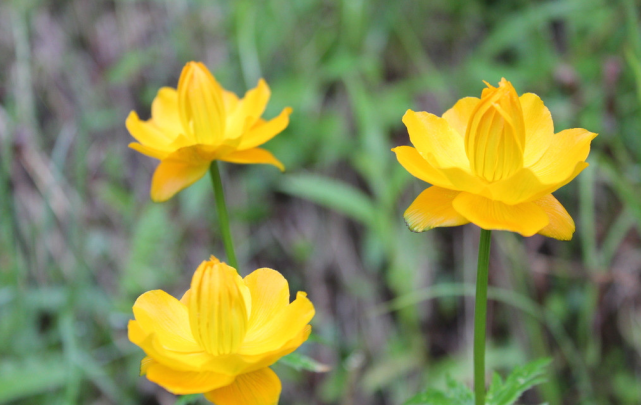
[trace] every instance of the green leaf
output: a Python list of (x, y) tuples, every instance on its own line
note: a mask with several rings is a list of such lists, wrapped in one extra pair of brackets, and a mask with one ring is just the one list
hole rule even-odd
[(435, 389), (431, 389), (419, 394), (405, 402), (404, 405), (474, 405), (474, 395), (468, 387), (448, 376), (447, 379), (447, 389), (445, 392)]
[(202, 398), (202, 394), (191, 394), (187, 395), (179, 396), (176, 401), (174, 405), (186, 405), (195, 404)]
[(498, 374), (494, 374), (492, 382), (486, 400), (487, 405), (513, 405), (524, 392), (538, 384), (545, 382), (546, 378), (544, 375), (546, 367), (552, 362), (548, 357), (543, 359), (539, 359), (516, 368), (503, 382)]
[[(496, 373), (493, 375), (491, 384), (486, 399), (486, 405), (513, 405), (524, 392), (536, 385), (546, 381), (544, 373), (551, 360), (547, 358), (533, 361), (517, 368), (503, 381), (501, 377)], [(447, 390), (443, 391), (435, 389), (430, 389), (415, 396), (406, 401), (404, 405), (474, 405), (474, 394), (468, 387), (448, 376), (447, 383)]]
[(279, 363), (286, 365), (300, 371), (301, 370), (305, 370), (315, 372), (326, 372), (330, 370), (330, 367), (324, 364), (320, 363), (313, 359), (304, 355), (296, 353), (291, 353), (283, 357), (279, 361)]
[(354, 187), (341, 181), (325, 177), (308, 174), (289, 175), (280, 185), (280, 189), (285, 193), (303, 198), (325, 207), (341, 213), (355, 220), (367, 225), (371, 224), (375, 217), (375, 207), (370, 197)]
[(57, 354), (51, 354), (43, 356), (31, 358), (21, 361), (3, 361), (0, 365), (0, 403), (11, 402), (26, 397), (30, 397), (43, 392), (59, 388), (63, 386), (66, 380), (67, 374), (67, 369), (63, 366), (65, 363), (61, 356)]

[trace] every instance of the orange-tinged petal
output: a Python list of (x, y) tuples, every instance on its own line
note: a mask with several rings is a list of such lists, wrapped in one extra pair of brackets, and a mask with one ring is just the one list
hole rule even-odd
[(520, 96), (520, 101), (523, 113), (525, 129), (525, 147), (523, 155), (523, 166), (528, 167), (540, 159), (548, 148), (554, 134), (554, 129), (553, 122), (550, 111), (546, 108), (542, 100), (536, 95), (531, 93), (527, 93)]
[(523, 154), (525, 142), (525, 132), (523, 115), (519, 98), (513, 86), (503, 78), (497, 88), (490, 86), (483, 91), (481, 99), (471, 116), (465, 137), (465, 150), (473, 172), (490, 182), (501, 180), (511, 176), (523, 167)]
[(473, 97), (466, 97), (461, 99), (450, 109), (443, 114), (442, 118), (446, 120), (452, 129), (453, 128), (461, 137), (465, 136), (468, 124), (471, 117), (472, 113), (480, 101), (480, 99)]
[(572, 218), (558, 200), (550, 194), (532, 202), (540, 207), (547, 215), (549, 219), (549, 224), (538, 232), (541, 235), (561, 240), (571, 240), (573, 234), (575, 230), (575, 225)]
[(135, 111), (131, 111), (126, 120), (126, 126), (130, 134), (143, 145), (156, 149), (163, 150), (170, 150), (169, 146), (175, 139), (178, 135), (178, 133), (172, 135), (168, 133), (151, 121), (141, 121)]
[(138, 322), (131, 320), (128, 325), (128, 336), (130, 341), (140, 347), (148, 356), (161, 363), (176, 370), (190, 371), (199, 370), (205, 365), (212, 361), (212, 356), (204, 351), (186, 352), (172, 350), (164, 346), (159, 340), (155, 333), (148, 333), (141, 328)]
[(220, 160), (232, 163), (243, 164), (270, 164), (277, 167), (280, 170), (284, 172), (285, 168), (283, 164), (267, 150), (260, 148), (253, 148), (251, 149), (236, 151), (218, 158)]
[(182, 126), (178, 108), (178, 94), (175, 89), (168, 87), (162, 87), (158, 92), (152, 103), (151, 110), (152, 118), (155, 124), (164, 131), (173, 134), (180, 134), (185, 132)]
[(143, 294), (134, 302), (133, 311), (138, 326), (148, 334), (154, 333), (159, 342), (168, 350), (179, 352), (191, 352), (202, 351), (202, 349), (196, 342), (193, 336), (190, 328), (188, 311), (186, 306), (172, 296), (161, 290), (153, 290)]
[(202, 370), (207, 370), (232, 375), (236, 375), (257, 370), (272, 365), (282, 357), (294, 351), (303, 343), (307, 340), (311, 331), (311, 325), (307, 325), (302, 329), (295, 336), (280, 347), (274, 350), (253, 354), (249, 354), (237, 353), (224, 356), (210, 356), (210, 360), (202, 365)]
[(234, 109), (227, 112), (227, 123), (225, 136), (228, 138), (236, 138), (242, 135), (253, 126), (263, 113), (271, 94), (269, 87), (263, 79), (260, 79), (256, 88), (247, 91), (243, 99), (239, 101)]
[(244, 282), (250, 290), (252, 306), (249, 322), (248, 336), (255, 333), (274, 320), (279, 313), (286, 309), (289, 304), (289, 287), (287, 281), (279, 272), (272, 269), (264, 268), (256, 270), (244, 278)]
[(173, 393), (179, 395), (203, 393), (231, 384), (234, 380), (234, 376), (227, 375), (210, 371), (182, 371), (171, 368), (157, 362), (153, 362), (147, 366), (146, 375), (149, 380), (158, 384)]
[(205, 397), (217, 405), (277, 405), (281, 391), (281, 383), (278, 377), (271, 369), (267, 367), (250, 373), (239, 375), (232, 384), (226, 386), (212, 391), (205, 394)]
[(432, 166), (417, 150), (418, 149), (408, 146), (401, 146), (391, 149), (395, 153), (398, 161), (411, 175), (430, 184), (447, 188), (453, 188), (452, 184), (446, 176), (440, 171)]
[(252, 127), (242, 137), (237, 149), (244, 150), (254, 148), (267, 142), (285, 129), (289, 123), (289, 117), (292, 112), (291, 107), (285, 107), (277, 117), (265, 122), (258, 120), (254, 126)]
[(539, 231), (549, 224), (549, 219), (545, 212), (537, 205), (531, 202), (527, 202), (514, 205), (509, 205), (477, 195), (463, 192), (458, 195), (454, 200), (452, 204), (455, 210), (465, 217), (471, 222), (484, 229), (491, 230), (504, 230), (517, 232), (525, 236), (531, 236)]
[(238, 97), (234, 92), (228, 91), (223, 89), (223, 100), (225, 108), (226, 114), (229, 115), (231, 111), (234, 111), (237, 107), (240, 101)]
[[(452, 167), (450, 168), (440, 168), (439, 171), (448, 179), (452, 186), (445, 188), (450, 188), (461, 191), (465, 191), (473, 193), (483, 194), (488, 186), (488, 182), (467, 170), (456, 167)], [(428, 161), (433, 162), (434, 160), (433, 156), (428, 156)]]
[(150, 334), (144, 330), (142, 328), (137, 321), (133, 320), (129, 320), (128, 325), (128, 337), (131, 342), (138, 345), (146, 339)]
[(569, 174), (560, 182), (544, 183), (537, 176), (530, 168), (523, 169), (510, 178), (499, 182), (493, 183), (489, 186), (489, 196), (493, 199), (509, 204), (516, 204), (527, 201), (532, 201), (542, 197), (555, 191), (567, 184), (589, 165), (585, 162), (579, 162)]
[(196, 271), (192, 279), (189, 301), (189, 317), (192, 332), (197, 342), (209, 353), (213, 355), (226, 355), (236, 352), (243, 342), (247, 331), (249, 314), (251, 313), (251, 300), (249, 290), (234, 268), (215, 260), (203, 262)]
[(566, 180), (575, 170), (577, 164), (586, 160), (590, 150), (590, 142), (598, 135), (583, 129), (582, 128), (564, 130), (553, 136), (552, 140), (549, 147), (537, 162), (528, 168), (541, 180), (544, 184), (560, 183)]
[(207, 68), (202, 63), (190, 62), (183, 68), (178, 85), (178, 105), (181, 122), (187, 136), (197, 144), (217, 145), (221, 143), (224, 137), (226, 116), (223, 98), (223, 90)]
[(252, 329), (252, 333), (247, 335), (239, 353), (245, 355), (257, 355), (277, 350), (300, 333), (312, 319), (315, 313), (314, 306), (309, 300), (304, 292), (298, 292), (296, 299), (283, 310), (278, 313), (272, 320), (259, 329)]
[[(168, 200), (178, 192), (192, 184), (206, 174), (209, 168), (210, 162), (191, 148), (184, 148), (174, 153), (160, 162), (153, 175), (150, 194), (153, 201), (158, 202), (162, 202)], [(184, 155), (193, 155), (191, 159)]]
[(187, 306), (189, 305), (189, 301), (191, 294), (191, 290), (187, 290), (183, 295), (180, 300), (180, 302)]
[(170, 153), (169, 151), (156, 149), (139, 143), (131, 143), (127, 146), (134, 150), (147, 156), (161, 160), (167, 157)]
[(467, 219), (453, 209), (452, 202), (461, 192), (438, 187), (432, 186), (422, 192), (404, 213), (405, 220), (411, 230), (415, 232), (422, 232), (437, 227), (443, 227), (463, 225), (469, 222)]
[[(411, 141), (421, 155), (425, 158), (437, 168), (444, 168), (455, 167), (463, 169), (469, 169), (469, 162), (465, 152), (465, 148), (463, 138), (457, 134), (455, 130), (451, 128), (446, 120), (426, 112), (415, 112), (409, 109), (403, 117), (403, 122), (407, 127)], [(433, 156), (433, 161), (427, 156), (429, 155)]]

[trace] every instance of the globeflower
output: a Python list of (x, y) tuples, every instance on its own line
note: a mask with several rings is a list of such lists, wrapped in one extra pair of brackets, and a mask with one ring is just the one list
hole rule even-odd
[(144, 350), (147, 355), (141, 362), (141, 374), (175, 394), (204, 393), (205, 397), (217, 405), (272, 405), (277, 404), (281, 389), (280, 380), (269, 367), (283, 356), (292, 352), (306, 341), (311, 331), (310, 321), (314, 315), (314, 308), (304, 292), (298, 292), (296, 299), (290, 303), (288, 283), (278, 271), (265, 268), (258, 269), (242, 279), (236, 270), (212, 256), (198, 267), (191, 281), (191, 288), (179, 300), (160, 290), (149, 291), (138, 298), (133, 307), (135, 319), (130, 321), (128, 327), (129, 339)]
[(536, 233), (562, 240), (570, 240), (576, 227), (565, 209), (551, 193), (570, 182), (588, 165), (585, 161), (589, 153), (591, 140), (597, 135), (584, 129), (568, 129), (555, 134), (551, 114), (537, 95), (528, 93), (519, 97), (511, 83), (502, 78), (497, 88), (487, 84), (480, 99), (469, 97), (461, 99), (441, 117), (425, 112), (407, 111), (403, 119), (414, 147), (402, 146), (393, 149), (400, 164), (414, 176), (432, 185), (421, 193), (405, 212), (404, 217), (411, 230), (421, 232), (436, 227), (457, 226), (471, 222), (485, 230), (508, 230), (530, 237)]
[(261, 118), (270, 96), (270, 90), (265, 81), (260, 79), (256, 88), (249, 90), (241, 100), (233, 93), (223, 89), (203, 63), (189, 62), (183, 69), (176, 89), (164, 87), (159, 90), (151, 108), (151, 119), (142, 122), (135, 111), (131, 112), (126, 121), (127, 130), (139, 143), (130, 143), (129, 147), (143, 154), (161, 160), (153, 176), (150, 195), (153, 201), (160, 202), (167, 200), (205, 175), (212, 161), (216, 160), (244, 164), (271, 164), (283, 171), (285, 166), (268, 151), (258, 147), (286, 129), (292, 109), (287, 107), (274, 119), (267, 121)]

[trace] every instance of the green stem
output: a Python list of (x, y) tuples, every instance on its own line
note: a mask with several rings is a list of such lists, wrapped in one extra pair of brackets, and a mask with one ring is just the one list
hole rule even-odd
[(221, 234), (222, 236), (225, 248), (228, 264), (238, 270), (239, 270), (234, 248), (229, 221), (229, 218), (225, 201), (223, 186), (217, 161), (213, 160), (210, 166), (210, 173), (216, 201), (216, 206), (218, 214)]
[(487, 299), (489, 258), (491, 239), (491, 230), (481, 230), (479, 249), (476, 287), (475, 308), (474, 333), (474, 379), (475, 405), (485, 405), (485, 351), (486, 329)]

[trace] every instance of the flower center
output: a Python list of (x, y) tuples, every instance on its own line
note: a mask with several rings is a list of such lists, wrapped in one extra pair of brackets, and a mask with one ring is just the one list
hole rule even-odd
[(507, 178), (511, 176), (523, 167), (523, 154), (525, 142), (525, 134), (523, 114), (517, 93), (510, 83), (503, 78), (498, 88), (490, 86), (484, 90), (480, 101), (470, 118), (465, 137), (465, 148), (473, 172), (488, 181), (493, 182)]

